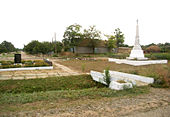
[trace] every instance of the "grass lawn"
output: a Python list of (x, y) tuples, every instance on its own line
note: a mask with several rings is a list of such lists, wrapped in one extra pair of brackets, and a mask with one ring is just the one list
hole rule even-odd
[[(145, 94), (149, 92), (149, 87), (145, 86), (146, 87), (135, 87), (132, 89), (127, 89), (122, 91), (118, 91), (112, 90), (103, 85), (93, 81), (91, 77), (88, 75), (81, 75), (79, 76), (55, 77), (51, 78), (40, 79), (20, 80), (12, 80), (0, 81), (0, 115), (4, 113), (13, 112), (23, 111), (28, 110), (45, 109), (58, 107), (56, 106), (60, 105), (64, 105), (68, 103), (69, 102), (75, 101), (94, 100), (111, 97), (138, 96), (136, 95)], [(52, 103), (53, 105), (50, 104)]]

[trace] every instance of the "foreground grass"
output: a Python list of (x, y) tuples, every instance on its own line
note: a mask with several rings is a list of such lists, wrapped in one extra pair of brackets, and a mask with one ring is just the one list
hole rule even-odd
[[(41, 79), (23, 80), (12, 80), (0, 81), (0, 115), (4, 113), (31, 110), (44, 109), (55, 108), (59, 105), (67, 105), (68, 102), (72, 102), (77, 101), (84, 102), (84, 100), (94, 100), (106, 98), (111, 97), (135, 96), (148, 93), (150, 88), (148, 86), (142, 87), (135, 87), (132, 89), (128, 89), (120, 91), (112, 90), (101, 84), (93, 81), (91, 77), (88, 75), (82, 75), (78, 76), (57, 77)], [(53, 105), (50, 104), (52, 103)]]
[(80, 75), (78, 76), (69, 76), (57, 77), (53, 77), (41, 79), (42, 78), (36, 79), (18, 80), (12, 80), (0, 81), (0, 93), (30, 93), (44, 91), (62, 90), (76, 90), (88, 88), (97, 87), (99, 88), (106, 87), (100, 83), (94, 82), (91, 77), (90, 75)]
[(145, 87), (147, 86), (143, 87), (136, 87), (132, 89), (128, 89), (120, 91), (111, 90), (111, 89), (104, 87), (106, 88), (95, 88), (97, 87), (85, 89), (79, 90), (69, 90), (51, 91), (43, 92), (25, 93), (14, 94), (12, 93), (7, 93), (1, 94), (0, 100), (0, 104), (21, 104), (34, 102), (39, 101), (50, 101), (63, 99), (76, 100), (74, 99), (86, 98), (91, 99), (105, 97), (115, 97), (128, 96), (132, 96), (147, 93), (149, 92), (149, 87)]
[(25, 93), (18, 93), (20, 94), (7, 93), (1, 94), (0, 99), (0, 116), (2, 113), (2, 115), (6, 113), (12, 112), (29, 111), (43, 109), (60, 108), (61, 105), (65, 107), (65, 106), (68, 107), (69, 106), (68, 103), (71, 103), (77, 101), (82, 103), (86, 103), (83, 101), (90, 100), (98, 100), (110, 97), (122, 97), (126, 96), (127, 98), (133, 96), (149, 93), (149, 87), (136, 87), (132, 89), (128, 89), (120, 91), (117, 91), (106, 88), (98, 88), (94, 87), (94, 88), (83, 89), (79, 90), (70, 90), (50, 91), (43, 92)]

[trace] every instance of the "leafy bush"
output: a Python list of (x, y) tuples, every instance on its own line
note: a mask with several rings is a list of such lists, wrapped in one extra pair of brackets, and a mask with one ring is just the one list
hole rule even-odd
[(16, 64), (18, 65), (2, 65), (1, 68), (20, 68), (22, 66), (20, 65)]
[(163, 59), (170, 60), (170, 53), (153, 53), (151, 54), (146, 54), (145, 56), (147, 57), (155, 60), (156, 59)]
[(109, 72), (109, 68), (106, 68), (105, 71), (105, 75), (104, 79), (108, 86), (108, 88), (111, 81), (111, 77)]
[(118, 54), (108, 53), (107, 56), (110, 57), (120, 59), (124, 59), (130, 55), (126, 54)]
[(156, 53), (161, 51), (160, 47), (156, 45), (152, 45), (148, 47), (145, 49), (146, 52), (151, 53)]
[(1, 65), (10, 65), (15, 63), (12, 61), (0, 61)]
[(58, 54), (54, 54), (53, 57), (59, 57), (59, 55)]
[(21, 61), (22, 65), (16, 64), (15, 66), (13, 61), (0, 61), (1, 65), (0, 67), (1, 69), (4, 68), (13, 68), (28, 67), (39, 67), (44, 66), (48, 66), (50, 65), (42, 60), (35, 60), (33, 61), (29, 60), (25, 61), (27, 60), (23, 60)]

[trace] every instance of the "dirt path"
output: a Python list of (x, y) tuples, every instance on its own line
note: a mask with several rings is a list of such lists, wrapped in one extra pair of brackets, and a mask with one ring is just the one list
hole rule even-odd
[[(87, 99), (85, 100), (81, 99), (69, 102), (70, 101), (61, 104), (58, 102), (59, 107), (54, 107), (53, 109), (45, 110), (40, 110), (28, 112), (23, 112), (17, 113), (16, 116), (26, 116), (35, 117), (33, 116), (42, 117), (169, 117), (170, 113), (169, 108), (170, 110), (170, 89), (161, 89), (151, 88), (151, 92), (148, 94), (130, 97), (109, 98), (95, 99)], [(15, 114), (11, 114), (11, 116), (14, 116)]]

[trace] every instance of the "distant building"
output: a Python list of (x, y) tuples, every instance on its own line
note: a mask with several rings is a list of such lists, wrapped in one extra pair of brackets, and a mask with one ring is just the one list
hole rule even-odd
[(129, 54), (131, 52), (131, 48), (127, 47), (119, 47), (118, 49), (118, 53), (125, 53)]
[(97, 43), (94, 49), (92, 46), (92, 44), (90, 39), (85, 39), (81, 41), (78, 46), (74, 47), (75, 53), (85, 54), (88, 53), (88, 54), (93, 53), (94, 50), (94, 53), (106, 53), (110, 51), (108, 47), (107, 46), (107, 41), (101, 40), (97, 41)]

